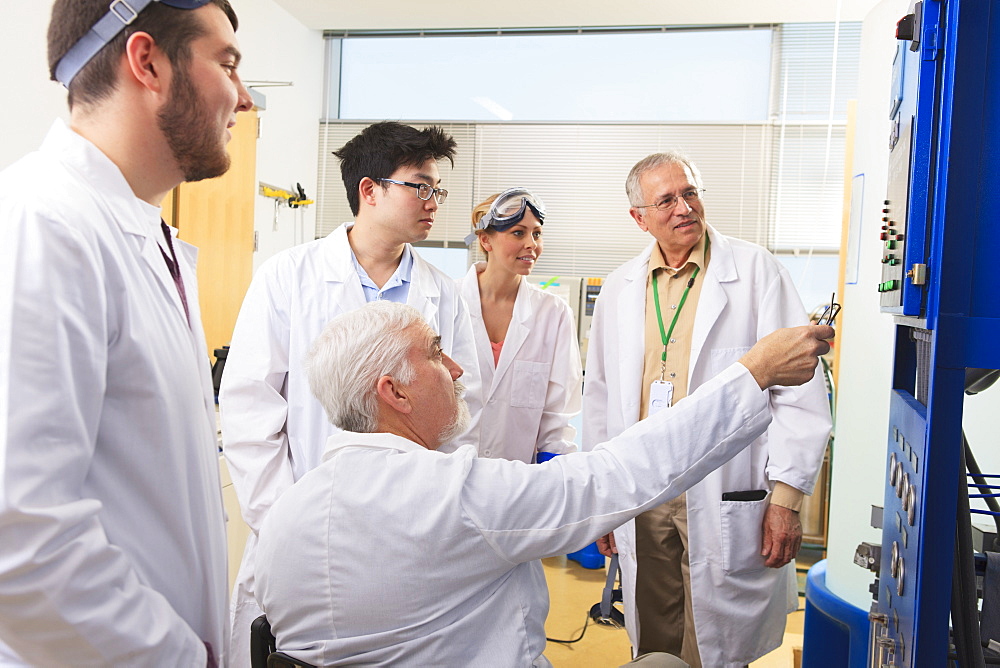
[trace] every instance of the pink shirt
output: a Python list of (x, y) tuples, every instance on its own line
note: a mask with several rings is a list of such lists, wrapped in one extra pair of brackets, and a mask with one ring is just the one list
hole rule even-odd
[(490, 342), (491, 348), (493, 353), (494, 365), (496, 368), (503, 346), (503, 341), (499, 342)]

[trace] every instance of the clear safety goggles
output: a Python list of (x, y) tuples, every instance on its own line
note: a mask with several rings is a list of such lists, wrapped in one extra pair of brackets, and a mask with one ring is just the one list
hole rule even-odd
[[(539, 198), (523, 187), (515, 187), (503, 191), (494, 201), (489, 210), (475, 225), (474, 230), (478, 231), (485, 230), (490, 227), (502, 232), (523, 220), (526, 211), (530, 209), (538, 219), (540, 223), (544, 223), (545, 211), (545, 205)], [(465, 241), (466, 245), (471, 245), (475, 239), (475, 231), (466, 237)]]
[(132, 23), (145, 8), (153, 2), (159, 2), (168, 6), (180, 9), (196, 9), (206, 4), (211, 0), (114, 0), (110, 3), (108, 12), (77, 42), (67, 52), (61, 59), (56, 68), (56, 79), (67, 88), (78, 73), (97, 53), (120, 33), (124, 28)]
[(529, 208), (541, 223), (545, 220), (545, 204), (537, 197), (524, 188), (517, 187), (506, 190), (499, 195), (491, 206), (489, 211), (477, 222), (475, 229), (482, 230), (493, 227), (500, 231), (520, 222)]

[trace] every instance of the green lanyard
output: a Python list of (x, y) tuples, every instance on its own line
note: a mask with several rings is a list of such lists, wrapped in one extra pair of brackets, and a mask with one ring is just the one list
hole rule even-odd
[(661, 356), (661, 380), (664, 380), (667, 355), (667, 346), (678, 319), (689, 293), (700, 270), (700, 267), (696, 265), (693, 274), (689, 280), (676, 309), (668, 331), (664, 333), (664, 326), (662, 318), (657, 281), (657, 274), (653, 272), (654, 301), (659, 328), (663, 345), (663, 352)]

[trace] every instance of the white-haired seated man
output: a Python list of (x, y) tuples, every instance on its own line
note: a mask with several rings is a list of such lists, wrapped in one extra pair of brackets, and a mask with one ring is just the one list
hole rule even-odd
[(817, 356), (828, 351), (833, 329), (822, 325), (780, 330), (762, 339), (739, 361), (678, 405), (644, 420), (592, 451), (562, 456), (542, 465), (479, 457), (471, 445), (445, 455), (434, 450), (464, 428), (469, 415), (462, 398), (461, 368), (441, 350), (439, 339), (412, 307), (380, 300), (335, 318), (316, 341), (307, 359), (309, 383), (333, 423), (344, 431), (330, 437), (322, 463), (284, 493), (268, 513), (259, 534), (256, 595), (282, 651), (313, 665), (550, 666), (543, 654), (548, 595), (539, 559), (579, 549), (643, 511), (680, 494), (762, 434), (770, 421), (767, 386), (800, 384), (813, 377)]

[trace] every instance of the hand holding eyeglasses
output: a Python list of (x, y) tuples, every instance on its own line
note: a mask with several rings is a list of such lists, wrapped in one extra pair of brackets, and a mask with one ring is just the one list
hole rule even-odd
[(824, 310), (817, 323), (819, 325), (826, 325), (833, 326), (834, 322), (842, 307), (835, 302), (835, 291), (831, 296), (830, 304)]

